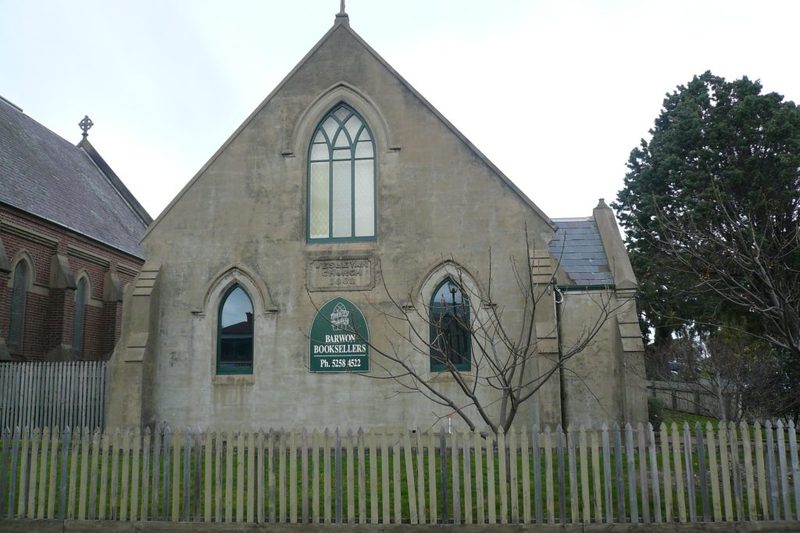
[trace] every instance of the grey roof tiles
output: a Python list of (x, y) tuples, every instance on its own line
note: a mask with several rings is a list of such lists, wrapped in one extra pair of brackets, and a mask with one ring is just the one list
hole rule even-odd
[(82, 141), (83, 147), (73, 145), (0, 98), (0, 202), (47, 220), (137, 257), (144, 258), (139, 242), (151, 218), (87, 141)]
[(614, 282), (603, 245), (595, 221), (591, 216), (586, 218), (552, 219), (559, 229), (549, 244), (550, 253), (575, 285), (612, 285)]

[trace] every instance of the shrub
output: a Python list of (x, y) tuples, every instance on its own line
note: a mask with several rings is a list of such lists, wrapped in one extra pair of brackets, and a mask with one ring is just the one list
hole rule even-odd
[(650, 396), (648, 399), (648, 415), (649, 421), (654, 428), (658, 428), (664, 420), (664, 402), (658, 398)]

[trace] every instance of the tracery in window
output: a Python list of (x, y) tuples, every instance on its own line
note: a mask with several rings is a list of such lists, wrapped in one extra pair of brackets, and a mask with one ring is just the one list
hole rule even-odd
[(314, 132), (309, 149), (308, 178), (308, 241), (374, 240), (376, 234), (375, 227), (375, 150), (373, 138), (366, 123), (352, 108), (343, 103), (338, 105), (324, 117)]
[(431, 371), (438, 371), (447, 370), (451, 365), (457, 370), (469, 371), (471, 362), (471, 343), (470, 310), (469, 299), (452, 279), (448, 278), (443, 281), (434, 292), (430, 302), (430, 343)]
[(225, 293), (220, 304), (218, 324), (217, 374), (253, 374), (253, 345), (254, 331), (253, 304), (248, 294), (240, 285), (236, 284)]
[(30, 268), (25, 260), (20, 260), (17, 264), (14, 271), (13, 284), (11, 299), (10, 318), (8, 338), (7, 342), (10, 349), (17, 352), (21, 352), (23, 339), (27, 293), (29, 282), (30, 272)]

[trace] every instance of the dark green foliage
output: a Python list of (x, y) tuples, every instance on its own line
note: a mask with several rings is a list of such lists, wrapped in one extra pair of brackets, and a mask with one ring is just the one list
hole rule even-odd
[(695, 332), (712, 334), (728, 322), (746, 323), (746, 331), (769, 342), (779, 349), (800, 356), (800, 235), (800, 109), (777, 93), (762, 94), (761, 83), (744, 78), (730, 82), (706, 72), (665, 97), (663, 108), (651, 132), (652, 137), (631, 152), (624, 186), (613, 205), (626, 232), (627, 246), (640, 284), (643, 331), (655, 330), (655, 343), (669, 344), (674, 332), (691, 326)]
[(661, 399), (650, 396), (648, 398), (648, 416), (650, 424), (655, 428), (658, 428), (663, 421), (664, 423), (664, 403)]

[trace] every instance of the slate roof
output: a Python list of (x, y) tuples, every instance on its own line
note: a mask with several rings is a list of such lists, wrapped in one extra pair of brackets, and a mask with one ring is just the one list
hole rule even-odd
[(581, 218), (553, 219), (558, 228), (556, 233), (549, 245), (549, 250), (556, 261), (560, 261), (560, 265), (563, 270), (576, 285), (613, 285), (614, 281), (600, 235), (593, 217)]
[(139, 258), (145, 258), (138, 243), (152, 219), (119, 179), (86, 140), (75, 146), (26, 115), (19, 109), (0, 98), (0, 202), (47, 220)]

